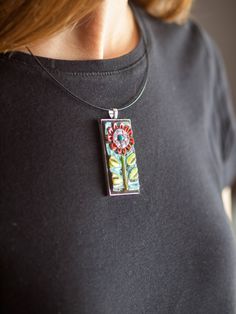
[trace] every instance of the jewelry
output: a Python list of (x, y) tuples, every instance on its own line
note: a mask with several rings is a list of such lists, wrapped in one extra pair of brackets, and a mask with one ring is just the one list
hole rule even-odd
[[(148, 47), (146, 31), (144, 25), (144, 24), (139, 16), (138, 10), (136, 16), (139, 23), (139, 29), (141, 30), (145, 46), (145, 52), (147, 63), (144, 80), (142, 82), (140, 90), (134, 100), (131, 100), (135, 97), (132, 97), (130, 102), (126, 105), (120, 108), (114, 108), (110, 109), (99, 106), (96, 106), (80, 98), (68, 89), (59, 81), (55, 78), (32, 52), (28, 47), (26, 47), (34, 59), (45, 72), (75, 99), (83, 102), (97, 109), (108, 111), (110, 119), (98, 119), (103, 155), (103, 160), (106, 178), (107, 194), (110, 196), (136, 194), (140, 194), (140, 182), (135, 148), (134, 145), (135, 143), (130, 119), (118, 119), (118, 112), (128, 108), (137, 102), (143, 93), (147, 84), (148, 79), (149, 65)], [(131, 6), (135, 12), (136, 10), (135, 6), (130, 2)]]

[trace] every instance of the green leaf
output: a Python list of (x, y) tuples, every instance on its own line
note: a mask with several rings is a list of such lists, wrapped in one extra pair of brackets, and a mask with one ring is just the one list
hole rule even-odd
[(112, 173), (112, 181), (113, 185), (121, 185), (123, 182), (123, 177), (120, 175), (116, 173)]
[(127, 164), (130, 166), (134, 165), (136, 162), (136, 155), (133, 151), (127, 158)]
[(130, 181), (137, 181), (138, 179), (138, 169), (139, 168), (136, 167), (132, 168), (132, 169), (129, 174), (129, 177)]
[(121, 164), (119, 160), (114, 156), (112, 156), (114, 155), (110, 156), (109, 161), (109, 168), (114, 168), (112, 167), (117, 168), (121, 168)]

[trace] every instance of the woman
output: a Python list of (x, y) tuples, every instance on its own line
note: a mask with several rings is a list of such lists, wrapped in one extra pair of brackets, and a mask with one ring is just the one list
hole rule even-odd
[[(189, 0), (171, 1), (128, 1), (50, 0), (13, 2), (6, 0), (1, 2), (0, 56), (0, 117), (1, 150), (0, 273), (1, 279), (0, 310), (2, 314), (91, 313), (113, 314), (118, 313), (181, 313), (232, 314), (236, 312), (236, 258), (235, 237), (222, 203), (221, 194), (223, 187), (232, 185), (236, 177), (236, 124), (222, 58), (210, 37), (192, 20), (186, 20), (191, 4)], [(103, 122), (99, 119), (116, 119)]]

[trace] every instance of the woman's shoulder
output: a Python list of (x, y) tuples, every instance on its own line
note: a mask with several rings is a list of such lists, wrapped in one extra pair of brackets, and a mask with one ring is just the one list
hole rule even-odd
[[(224, 61), (220, 50), (215, 40), (201, 24), (193, 17), (189, 18), (186, 22), (181, 24), (165, 22), (159, 18), (153, 16), (145, 11), (144, 16), (147, 31), (149, 35), (151, 49), (153, 49), (154, 61), (159, 62), (166, 71), (173, 73), (177, 73), (180, 75), (193, 73), (196, 69), (197, 76), (200, 80), (211, 81), (213, 82), (216, 79), (217, 71), (224, 71)], [(190, 79), (197, 79), (191, 76), (190, 76)]]
[(217, 45), (215, 41), (208, 32), (194, 17), (190, 17), (187, 21), (181, 24), (174, 22), (167, 22), (157, 17), (152, 16), (151, 14), (143, 10), (143, 17), (146, 22), (147, 30), (150, 36), (152, 43), (156, 44), (160, 47), (158, 49), (164, 53), (168, 58), (171, 54), (172, 57), (177, 56), (178, 58), (178, 54), (185, 55), (189, 58), (191, 57), (195, 57), (198, 55), (212, 57), (216, 54), (220, 54)]

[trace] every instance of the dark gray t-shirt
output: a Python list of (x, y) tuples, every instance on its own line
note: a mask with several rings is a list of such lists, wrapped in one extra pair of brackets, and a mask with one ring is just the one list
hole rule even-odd
[[(97, 118), (108, 118), (107, 112), (92, 108), (81, 101), (77, 101), (56, 84), (39, 66), (30, 54), (20, 52), (0, 54), (0, 134), (1, 138), (0, 259), (0, 313), (5, 314), (137, 314), (145, 313), (176, 314), (200, 313), (209, 314), (236, 314), (236, 241), (232, 228), (224, 209), (221, 197), (222, 187), (231, 184), (236, 177), (236, 122), (222, 59), (212, 40), (195, 22), (189, 21), (185, 25), (167, 24), (153, 17), (137, 6), (139, 23), (143, 22), (149, 39), (150, 72), (147, 86), (141, 98), (131, 107), (120, 112), (119, 118), (130, 118), (133, 127), (141, 190), (140, 195), (106, 196), (106, 184)], [(136, 48), (127, 54), (108, 60), (62, 60), (39, 57), (41, 61), (54, 76), (81, 98), (106, 108), (123, 107), (139, 90), (146, 67), (143, 37)]]

